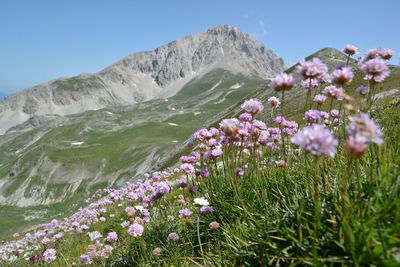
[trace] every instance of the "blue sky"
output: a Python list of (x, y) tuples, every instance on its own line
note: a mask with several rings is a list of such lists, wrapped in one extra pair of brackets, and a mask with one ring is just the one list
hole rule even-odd
[(58, 77), (73, 76), (85, 72), (97, 72), (130, 53), (153, 49), (181, 37), (199, 32), (220, 24), (230, 24), (238, 27), (243, 31), (251, 34), (284, 59), (287, 66), (323, 47), (334, 47), (340, 49), (349, 42), (364, 50), (378, 46), (392, 48), (397, 52), (391, 64), (400, 64), (400, 22), (399, 18), (400, 1), (394, 0), (327, 1), (321, 0), (264, 1), (210, 0), (193, 1), (189, 0), (176, 1), (170, 0), (151, 1), (105, 0), (66, 0), (62, 1), (50, 0), (0, 0), (0, 92), (11, 93)]

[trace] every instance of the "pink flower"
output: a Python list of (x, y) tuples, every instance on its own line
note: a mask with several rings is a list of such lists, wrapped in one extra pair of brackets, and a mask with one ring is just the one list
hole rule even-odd
[(301, 60), (299, 63), (299, 67), (298, 65), (296, 69), (302, 75), (304, 79), (312, 78), (316, 78), (322, 75), (328, 71), (327, 67), (321, 60), (317, 58), (313, 58), (313, 59), (309, 61)]
[(129, 235), (136, 237), (137, 236), (142, 236), (142, 235), (144, 231), (144, 227), (141, 224), (135, 223), (133, 224), (129, 227), (128, 231), (127, 231)]
[(241, 168), (236, 168), (235, 170), (235, 174), (238, 176), (243, 176), (244, 174), (244, 170)]
[(369, 60), (360, 66), (362, 70), (368, 74), (373, 75), (380, 75), (383, 73), (388, 71), (387, 62), (379, 58), (375, 58), (373, 59)]
[(386, 48), (382, 48), (380, 52), (381, 59), (382, 58), (386, 60), (387, 60), (391, 59), (394, 54), (394, 51), (391, 49)]
[(55, 260), (56, 258), (56, 250), (51, 248), (47, 249), (43, 252), (43, 260), (46, 262), (51, 262)]
[(343, 88), (338, 88), (335, 86), (331, 85), (324, 88), (323, 93), (328, 96), (338, 100), (342, 100), (344, 98), (341, 96), (344, 92)]
[(387, 65), (386, 61), (380, 58), (375, 58), (362, 63), (361, 63), (360, 67), (366, 74), (365, 79), (377, 82), (382, 82), (390, 73), (390, 71)]
[(339, 142), (333, 137), (332, 133), (321, 125), (315, 125), (313, 126), (309, 126), (304, 128), (291, 138), (291, 141), (302, 149), (306, 151), (315, 156), (327, 155), (331, 157), (334, 157), (336, 153), (336, 148)]
[(210, 206), (204, 206), (200, 207), (200, 213), (204, 215), (210, 214), (214, 212), (214, 209)]
[(168, 239), (172, 241), (178, 241), (179, 239), (179, 235), (177, 233), (173, 232), (168, 235)]
[(334, 109), (330, 111), (330, 116), (334, 118), (339, 118), (339, 114), (340, 116), (339, 111), (340, 110)]
[(324, 95), (319, 95), (319, 94), (315, 96), (313, 100), (315, 102), (319, 105), (321, 105), (325, 103), (327, 99), (328, 98)]
[(192, 164), (188, 163), (185, 163), (181, 165), (180, 169), (185, 172), (185, 173), (190, 174), (195, 172), (195, 169)]
[(108, 256), (112, 253), (113, 249), (113, 247), (109, 245), (105, 245), (103, 249), (101, 251), (101, 256), (104, 258), (108, 258)]
[(161, 248), (155, 248), (153, 251), (153, 255), (158, 256), (160, 256), (162, 251)]
[(281, 167), (282, 168), (286, 166), (287, 165), (285, 161), (284, 160), (280, 160), (275, 162), (277, 167)]
[(130, 222), (129, 221), (125, 221), (120, 224), (122, 226), (120, 227), (127, 228), (130, 224)]
[(356, 116), (349, 116), (349, 118), (350, 122), (348, 128), (347, 126), (347, 131), (349, 135), (355, 137), (358, 135), (365, 137), (367, 143), (375, 143), (379, 145), (383, 144), (383, 134), (378, 125), (372, 120), (368, 114), (362, 113), (360, 115)]
[(283, 73), (276, 75), (276, 77), (272, 79), (271, 80), (269, 84), (270, 87), (276, 91), (281, 91), (290, 90), (295, 84), (294, 80), (292, 75), (284, 73)]
[(135, 215), (136, 211), (136, 209), (134, 208), (135, 207), (129, 206), (125, 208), (125, 211), (129, 217), (131, 217)]
[(101, 233), (97, 232), (99, 231), (95, 231), (93, 232), (89, 232), (88, 234), (90, 238), (91, 241), (93, 241), (97, 239), (102, 237)]
[(190, 216), (191, 214), (192, 216), (192, 211), (191, 213), (190, 209), (186, 208), (179, 211), (179, 217), (181, 218), (185, 218)]
[(338, 85), (344, 85), (351, 82), (354, 77), (354, 75), (350, 68), (348, 67), (344, 67), (340, 69), (335, 69), (332, 74), (332, 82)]
[(239, 118), (243, 121), (251, 121), (252, 119), (252, 115), (249, 113), (244, 113), (240, 115)]
[(218, 222), (214, 221), (209, 224), (209, 228), (212, 230), (214, 230), (218, 229), (220, 225), (219, 224)]
[(238, 127), (239, 121), (236, 119), (225, 119), (219, 124), (222, 132), (227, 136), (235, 136), (237, 133), (239, 129)]
[(321, 112), (317, 110), (309, 110), (305, 112), (304, 119), (309, 123), (317, 123), (321, 121)]
[(89, 255), (84, 254), (80, 256), (80, 260), (82, 263), (83, 264), (88, 265), (92, 263), (91, 259)]
[(109, 233), (108, 234), (106, 240), (107, 242), (112, 243), (117, 241), (118, 240), (118, 236), (116, 232), (111, 232)]
[(359, 48), (356, 47), (356, 46), (349, 44), (348, 44), (343, 48), (343, 52), (349, 55), (354, 55), (359, 53)]
[(353, 136), (349, 136), (348, 140), (346, 142), (346, 149), (352, 154), (357, 157), (358, 157), (365, 153), (365, 152), (368, 148), (368, 139), (365, 137), (361, 135), (357, 135)]
[(50, 243), (51, 240), (46, 237), (41, 240), (41, 244), (45, 245), (49, 243)]
[(361, 86), (357, 88), (356, 91), (358, 93), (363, 96), (367, 95), (369, 91), (369, 88), (366, 86)]
[(214, 159), (215, 158), (219, 158), (223, 153), (223, 151), (219, 148), (215, 148), (217, 149), (213, 149), (211, 152), (211, 153)]
[(264, 108), (261, 102), (255, 99), (250, 99), (246, 101), (241, 105), (242, 110), (243, 109), (247, 112), (254, 115), (255, 114), (260, 113)]
[(274, 108), (279, 106), (280, 105), (280, 101), (279, 98), (272, 96), (274, 97), (271, 97), (267, 100), (268, 102), (271, 106), (272, 107)]

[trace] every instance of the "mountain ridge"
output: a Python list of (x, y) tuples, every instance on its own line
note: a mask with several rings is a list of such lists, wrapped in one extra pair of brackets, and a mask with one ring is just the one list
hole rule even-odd
[(236, 27), (224, 24), (192, 35), (181, 38), (150, 51), (134, 53), (127, 56), (96, 73), (92, 74), (85, 73), (77, 76), (55, 79), (24, 90), (12, 95), (8, 96), (6, 100), (0, 102), (0, 134), (4, 134), (8, 129), (21, 123), (36, 115), (63, 115), (79, 113), (88, 110), (94, 110), (112, 106), (124, 105), (142, 102), (157, 98), (169, 97), (177, 93), (187, 83), (192, 79), (203, 75), (214, 69), (226, 69), (235, 72), (266, 79), (283, 70), (283, 60), (279, 58), (262, 44), (249, 35), (242, 32)]

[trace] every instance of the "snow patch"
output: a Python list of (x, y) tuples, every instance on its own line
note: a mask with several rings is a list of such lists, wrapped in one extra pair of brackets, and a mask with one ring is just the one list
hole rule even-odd
[(178, 140), (173, 140), (172, 143), (178, 143)]
[(241, 84), (237, 83), (233, 85), (229, 88), (232, 89), (237, 89), (243, 86), (245, 84), (243, 83), (239, 83)]
[(85, 142), (82, 141), (80, 142), (71, 142), (71, 145), (81, 145)]
[(168, 123), (169, 125), (174, 126), (180, 126), (178, 124), (174, 123)]
[(211, 91), (218, 87), (222, 82), (221, 79), (219, 82), (215, 84), (211, 89), (210, 87), (210, 91)]

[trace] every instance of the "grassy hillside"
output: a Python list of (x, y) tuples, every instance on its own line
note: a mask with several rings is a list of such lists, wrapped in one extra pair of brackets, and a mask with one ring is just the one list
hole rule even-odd
[[(4, 265), (28, 265), (27, 261), (44, 266), (78, 266), (89, 263), (95, 266), (219, 266), (316, 265), (395, 266), (399, 265), (400, 227), (400, 195), (399, 186), (400, 132), (397, 126), (400, 119), (400, 90), (394, 89), (400, 80), (399, 69), (392, 67), (392, 74), (375, 93), (376, 101), (368, 111), (371, 121), (358, 111), (364, 106), (362, 97), (354, 93), (354, 89), (363, 83), (358, 70), (352, 83), (346, 89), (345, 106), (335, 99), (333, 107), (344, 106), (347, 111), (338, 124), (331, 115), (328, 124), (317, 133), (312, 131), (320, 128), (307, 128), (302, 113), (306, 96), (304, 89), (296, 87), (288, 92), (284, 116), (289, 121), (298, 121), (280, 125), (273, 122), (267, 105), (262, 113), (253, 116), (256, 120), (240, 117), (235, 124), (241, 131), (232, 139), (232, 121), (227, 121), (221, 131), (203, 130), (197, 133), (195, 146), (179, 152), (189, 156), (181, 159), (180, 170), (170, 168), (116, 190), (109, 189), (101, 190), (88, 200), (89, 206), (67, 218), (42, 225), (23, 238), (15, 237), (0, 247), (0, 258), (5, 259)], [(152, 122), (150, 126), (162, 130), (157, 134), (147, 130), (131, 133), (143, 137), (138, 144), (149, 138), (154, 143), (162, 135), (170, 139), (174, 131)], [(207, 123), (215, 127), (222, 118), (236, 116), (243, 112), (239, 102), (221, 112)], [(367, 146), (350, 147), (349, 143), (355, 130), (363, 137), (368, 138)], [(276, 93), (269, 89), (250, 93), (249, 97), (257, 97), (265, 103), (267, 98)], [(199, 103), (208, 97), (202, 91), (188, 85), (189, 95), (203, 95), (195, 101)], [(290, 137), (304, 138), (308, 130), (313, 134), (305, 147)], [(61, 131), (68, 136), (84, 130), (80, 124), (70, 131)], [(86, 157), (100, 152), (85, 150), (79, 163)], [(179, 124), (191, 125), (194, 119), (189, 116)], [(121, 135), (113, 146), (127, 142)], [(325, 103), (320, 110), (329, 111), (330, 104)], [(187, 99), (186, 91), (174, 97)], [(277, 136), (273, 133), (281, 130), (287, 134)], [(309, 154), (320, 148), (321, 154)], [(215, 83), (206, 94), (216, 89)], [(51, 141), (59, 138), (56, 132)], [(331, 67), (335, 63), (326, 59)], [(278, 107), (275, 116), (282, 112)], [(259, 120), (266, 122), (268, 129)], [(178, 124), (175, 119), (169, 123)], [(140, 118), (140, 108), (137, 113)]]
[[(219, 132), (213, 129), (198, 131), (194, 147), (186, 151), (187, 157), (181, 159), (182, 164), (178, 170), (170, 168), (116, 190), (109, 189), (101, 190), (88, 200), (88, 207), (67, 218), (42, 225), (22, 238), (16, 236), (0, 247), (0, 256), (6, 265), (26, 266), (28, 261), (39, 266), (82, 266), (89, 263), (95, 266), (282, 266), (293, 265), (340, 266), (354, 265), (395, 266), (399, 265), (400, 229), (400, 182), (399, 178), (400, 152), (398, 123), (400, 119), (400, 90), (391, 90), (379, 97), (368, 111), (371, 121), (359, 111), (363, 104), (362, 96), (346, 97), (346, 112), (339, 125), (331, 115), (325, 127), (306, 128), (299, 103), (304, 103), (305, 95), (295, 87), (288, 96), (299, 94), (295, 103), (286, 107), (285, 120), (297, 120), (299, 127), (293, 123), (278, 125), (263, 113), (253, 116), (256, 120), (249, 119), (248, 115), (238, 118), (237, 122), (225, 121)], [(365, 146), (352, 148), (348, 145), (355, 131), (362, 137), (369, 138)], [(305, 138), (307, 131), (314, 133), (304, 146), (290, 137)], [(400, 80), (396, 69), (383, 88)], [(359, 86), (356, 81), (346, 88), (349, 93)], [(236, 106), (222, 114), (242, 112)], [(285, 134), (276, 136), (277, 130), (284, 130)], [(268, 122), (266, 128), (260, 120)], [(285, 159), (285, 165), (279, 160)]]
[[(239, 74), (235, 75), (223, 70), (217, 70), (190, 82), (175, 97), (150, 101), (136, 105), (86, 112), (61, 118), (56, 117), (29, 131), (29, 122), (19, 126), (20, 130), (26, 128), (28, 130), (16, 132), (0, 137), (0, 196), (2, 212), (0, 216), (0, 236), (6, 236), (53, 217), (59, 217), (74, 211), (83, 204), (83, 200), (100, 187), (119, 187), (127, 180), (136, 179), (146, 172), (156, 169), (161, 160), (174, 153), (178, 146), (182, 143), (207, 120), (255, 90), (260, 83), (260, 79), (247, 77)], [(242, 87), (236, 88), (238, 83)]]

